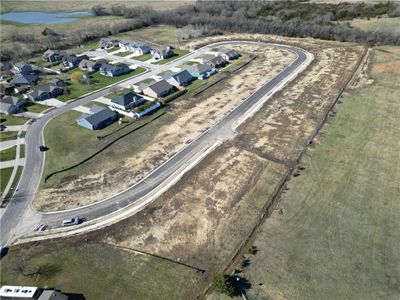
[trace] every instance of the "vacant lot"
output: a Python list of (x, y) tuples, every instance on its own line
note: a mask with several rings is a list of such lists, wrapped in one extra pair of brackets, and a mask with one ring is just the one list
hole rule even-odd
[[(214, 123), (221, 116), (237, 105), (268, 79), (273, 77), (294, 59), (294, 54), (286, 51), (252, 46), (235, 47), (241, 52), (252, 52), (259, 56), (246, 67), (223, 82), (196, 98), (185, 97), (174, 102), (170, 107), (167, 115), (152, 125), (138, 131), (126, 138), (126, 142), (120, 141), (105, 151), (106, 159), (97, 158), (85, 164), (83, 168), (77, 168), (70, 172), (62, 173), (42, 189), (36, 202), (36, 207), (48, 210), (59, 208), (73, 207), (94, 202), (116, 193), (135, 183), (146, 174), (159, 165)], [(66, 152), (71, 153), (67, 156), (82, 157), (80, 149), (84, 148), (82, 143), (87, 143), (84, 139), (79, 140), (74, 138), (77, 142), (77, 148), (68, 147), (60, 149), (61, 153), (53, 152), (53, 158), (59, 161), (58, 157)], [(56, 134), (46, 134), (46, 136), (55, 136), (54, 145), (63, 135), (65, 140), (70, 140), (66, 135), (70, 135), (74, 131), (63, 131)], [(45, 133), (60, 127), (54, 119), (46, 128)], [(93, 132), (93, 139), (98, 134)]]
[(172, 26), (161, 25), (159, 26), (153, 26), (127, 32), (121, 34), (115, 35), (115, 37), (123, 39), (135, 40), (139, 40), (143, 41), (148, 42), (155, 46), (168, 45), (178, 45), (178, 38), (180, 29)]
[(397, 299), (400, 292), (400, 277), (398, 267), (400, 263), (400, 222), (398, 216), (400, 212), (399, 193), (400, 171), (399, 167), (400, 153), (400, 133), (397, 125), (400, 115), (398, 96), (400, 89), (399, 74), (400, 48), (375, 48), (371, 73), (374, 83), (345, 96), (336, 116), (322, 133), (316, 145), (304, 158), (302, 165), (306, 169), (289, 183), (287, 193), (282, 197), (279, 208), (265, 223), (258, 234), (254, 245), (258, 250), (257, 254), (250, 258), (250, 265), (245, 274), (250, 280), (253, 287), (250, 291), (250, 297), (258, 299), (379, 299)]
[[(178, 288), (189, 284), (195, 286), (200, 279), (201, 274), (192, 269), (157, 258), (118, 249), (111, 246), (98, 243), (94, 243), (86, 241), (64, 243), (60, 242), (56, 243), (46, 242), (46, 245), (28, 245), (24, 248), (12, 248), (9, 254), (2, 259), (1, 276), (1, 284), (37, 286), (42, 287), (56, 287), (64, 292), (82, 294), (87, 299), (112, 299), (131, 300), (133, 296), (137, 299), (185, 299), (194, 298), (189, 289)], [(23, 265), (24, 273), (34, 273), (37, 268), (44, 270), (43, 275), (36, 275), (26, 276), (15, 270), (15, 265)]]

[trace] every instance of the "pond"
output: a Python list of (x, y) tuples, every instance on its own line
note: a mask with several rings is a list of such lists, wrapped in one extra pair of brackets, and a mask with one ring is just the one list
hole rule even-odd
[(10, 21), (26, 24), (38, 24), (59, 23), (64, 23), (71, 22), (79, 20), (83, 16), (89, 16), (93, 13), (89, 11), (78, 11), (76, 12), (11, 12), (0, 15), (0, 19)]

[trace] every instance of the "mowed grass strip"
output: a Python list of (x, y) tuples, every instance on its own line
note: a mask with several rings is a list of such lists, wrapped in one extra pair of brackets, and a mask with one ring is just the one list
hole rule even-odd
[(0, 124), (7, 126), (10, 125), (22, 125), (26, 122), (29, 120), (21, 117), (16, 117), (16, 116), (0, 114)]
[[(201, 275), (194, 270), (184, 266), (153, 257), (117, 249), (109, 245), (93, 243), (82, 243), (64, 245), (60, 243), (47, 245), (45, 251), (36, 251), (35, 247), (29, 249), (30, 257), (25, 257), (27, 250), (16, 251), (12, 247), (7, 255), (2, 260), (1, 277), (2, 284), (46, 287), (47, 286), (54, 287), (65, 292), (71, 292), (84, 295), (85, 299), (118, 299), (122, 300), (141, 299), (191, 299), (195, 297), (187, 286), (200, 280)], [(25, 276), (12, 271), (20, 258), (25, 259), (27, 269), (34, 269), (41, 265), (48, 269), (48, 276)]]
[(4, 132), (0, 132), (0, 141), (4, 141), (13, 140), (17, 139), (18, 133), (17, 131), (2, 131)]
[(400, 210), (399, 193), (400, 171), (400, 133), (398, 125), (400, 118), (400, 105), (398, 98), (400, 88), (399, 69), (392, 66), (400, 61), (400, 48), (375, 48), (371, 76), (375, 82), (346, 95), (335, 116), (325, 128), (322, 136), (303, 159), (304, 170), (288, 184), (288, 190), (283, 196), (277, 210), (266, 220), (258, 234), (254, 244), (259, 252), (250, 258), (250, 265), (244, 275), (253, 284), (248, 293), (250, 298), (293, 299), (397, 299), (399, 295), (400, 235)]
[(0, 152), (0, 161), (5, 161), (14, 160), (16, 157), (16, 146), (9, 148), (4, 150)]
[(4, 169), (0, 169), (0, 195), (3, 193), (7, 185), (12, 173), (13, 168), (2, 168)]
[[(121, 126), (117, 122), (101, 130), (92, 131), (81, 127), (76, 124), (76, 119), (82, 114), (75, 111), (70, 111), (59, 116), (48, 123), (44, 130), (44, 136), (46, 145), (49, 149), (46, 153), (46, 159), (44, 171), (44, 177), (53, 172), (64, 169), (76, 164), (90, 156), (117, 138), (155, 118), (155, 120), (145, 126), (123, 138), (100, 154), (89, 161), (76, 168), (56, 175), (50, 178), (45, 185), (43, 177), (42, 180), (42, 187), (48, 187), (58, 183), (65, 177), (92, 174), (102, 170), (103, 167), (110, 164), (117, 166), (123, 163), (126, 158), (135, 155), (135, 153), (141, 150), (143, 146), (151, 142), (159, 127), (166, 123), (172, 121), (168, 114), (161, 115), (165, 112), (165, 109), (160, 109), (153, 114), (135, 121), (127, 117), (124, 118), (124, 122)], [(96, 136), (103, 136), (103, 139), (97, 140)]]

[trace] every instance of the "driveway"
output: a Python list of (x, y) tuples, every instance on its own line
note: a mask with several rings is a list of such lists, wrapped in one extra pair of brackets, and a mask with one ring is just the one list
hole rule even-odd
[(65, 103), (61, 101), (56, 99), (57, 98), (52, 98), (50, 99), (44, 100), (39, 102), (40, 104), (52, 107), (60, 107), (66, 105)]
[(88, 114), (89, 112), (90, 114), (90, 108), (85, 106), (84, 106), (80, 105), (82, 106), (78, 106), (74, 108), (73, 109), (73, 110), (84, 113)]
[(111, 105), (111, 99), (104, 97), (100, 97), (96, 99), (93, 101), (108, 105)]

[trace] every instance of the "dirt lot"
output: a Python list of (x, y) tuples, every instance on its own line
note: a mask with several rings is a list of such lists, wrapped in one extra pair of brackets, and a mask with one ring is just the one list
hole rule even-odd
[(214, 87), (209, 91), (193, 99), (180, 99), (172, 105), (169, 113), (171, 121), (151, 133), (153, 135), (149, 142), (143, 145), (139, 151), (132, 153), (128, 152), (119, 162), (106, 157), (107, 152), (111, 156), (122, 156), (117, 153), (124, 150), (117, 144), (109, 148), (102, 159), (91, 162), (94, 168), (85, 168), (96, 172), (80, 172), (80, 168), (75, 169), (80, 176), (71, 176), (63, 178), (60, 183), (41, 190), (33, 205), (38, 209), (49, 211), (53, 210), (70, 208), (95, 202), (112, 195), (132, 185), (183, 147), (186, 143), (195, 138), (214, 123), (224, 114), (236, 106), (256, 89), (262, 83), (273, 77), (293, 60), (295, 56), (291, 52), (269, 48), (261, 48), (257, 46), (242, 46), (236, 47), (240, 52), (255, 53), (258, 57), (242, 70)]

